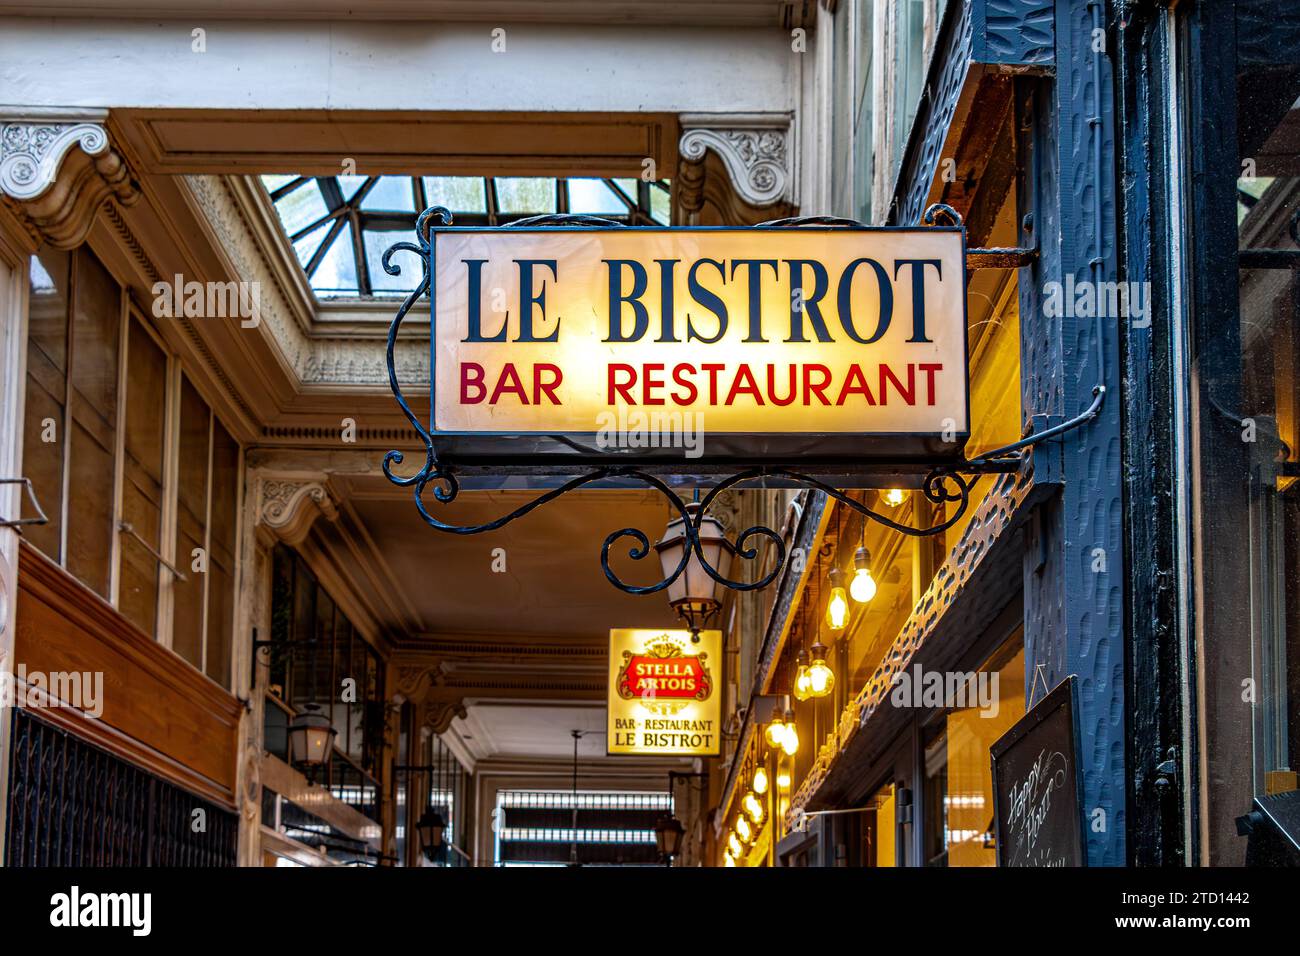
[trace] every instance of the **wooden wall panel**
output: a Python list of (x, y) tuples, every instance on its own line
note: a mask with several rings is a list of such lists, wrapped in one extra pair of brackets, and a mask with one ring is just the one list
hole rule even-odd
[(26, 665), (27, 672), (103, 672), (102, 714), (96, 719), (68, 707), (42, 707), (40, 715), (167, 779), (224, 805), (234, 806), (240, 701), (125, 620), (118, 612), (35, 549), (24, 543), (20, 551), (14, 666)]

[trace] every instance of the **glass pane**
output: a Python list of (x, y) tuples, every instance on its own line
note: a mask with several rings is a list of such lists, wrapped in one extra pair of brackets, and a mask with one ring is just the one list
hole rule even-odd
[(412, 180), (404, 176), (381, 176), (362, 201), (360, 209), (371, 211), (383, 211), (414, 212), (414, 196)]
[(70, 485), (77, 492), (69, 497), (67, 569), (102, 596), (108, 597), (113, 533), (114, 458), (116, 443), (118, 362), (121, 319), (121, 289), (86, 246), (74, 254), (74, 299), (69, 401)]
[(874, 172), (874, 102), (872, 93), (873, 5), (869, 0), (858, 0), (857, 9), (855, 47), (856, 99), (853, 126), (854, 217), (863, 222), (870, 222), (872, 215), (872, 192)]
[(359, 288), (357, 274), (355, 252), (352, 241), (352, 228), (350, 222), (338, 234), (331, 244), (329, 250), (311, 277), (311, 285), (316, 292), (325, 296), (356, 295)]
[(376, 294), (405, 295), (419, 282), (421, 271), (419, 257), (409, 252), (395, 254), (392, 261), (403, 269), (399, 276), (391, 276), (383, 269), (382, 260), (383, 253), (396, 242), (409, 241), (409, 233), (398, 231), (382, 231), (366, 230), (363, 235), (372, 291)]
[(151, 636), (156, 636), (156, 620), (161, 568), (155, 556), (137, 538), (141, 538), (155, 551), (162, 551), (161, 532), (167, 363), (165, 355), (139, 321), (133, 319), (129, 324), (127, 362), (127, 388), (125, 408), (125, 455), (123, 465), (122, 517), (135, 531), (121, 536), (119, 598), (119, 607), (125, 616)]
[(650, 190), (651, 210), (652, 217), (656, 222), (666, 225), (671, 223), (671, 202), (670, 191), (666, 183), (662, 184), (653, 184)]
[(176, 562), (186, 573), (186, 581), (174, 581), (172, 650), (197, 667), (202, 667), (202, 642), (204, 615), (204, 596), (207, 579), (203, 573), (190, 573), (196, 549), (204, 548), (207, 511), (210, 410), (187, 376), (183, 377), (181, 385), (178, 469)]
[(499, 212), (510, 214), (539, 214), (555, 212), (556, 204), (555, 194), (556, 190), (555, 180), (548, 178), (499, 178), (495, 180)]
[(893, 170), (897, 172), (919, 104), (925, 71), (924, 52), (924, 0), (903, 0), (898, 9), (895, 39), (895, 57), (896, 83), (894, 93), (894, 133)]
[[(312, 641), (315, 634), (315, 600), (316, 584), (300, 558), (295, 557), (293, 561), (294, 569), (293, 602), (293, 625), (292, 640), (296, 642)], [(289, 657), (292, 673), (288, 691), (290, 703), (297, 709), (313, 700), (312, 646), (304, 646), (302, 651)]]
[(486, 203), (483, 179), (479, 177), (423, 177), (427, 205), (441, 205), (454, 212), (486, 213)]
[[(294, 589), (294, 557), (286, 546), (278, 545), (273, 549), (272, 562), (271, 624), (271, 640), (282, 646), (293, 639)], [(274, 654), (270, 656), (268, 690), (282, 700), (286, 699), (285, 684), (287, 678), (284, 655)]]
[(292, 236), (316, 221), (322, 219), (329, 211), (320, 192), (319, 185), (315, 179), (308, 179), (301, 185), (279, 199), (275, 204), (278, 213), (288, 235)]
[(569, 212), (576, 214), (627, 214), (627, 206), (611, 188), (602, 179), (572, 179), (568, 181), (569, 197)]
[(341, 175), (335, 178), (344, 201), (350, 201), (354, 196), (357, 191), (370, 177), (359, 175)]
[(272, 193), (297, 178), (295, 175), (275, 174), (273, 175), (262, 175), (261, 180), (268, 193)]
[[(1219, 287), (1196, 308), (1192, 343), (1195, 518), (1194, 535), (1198, 692), (1204, 729), (1201, 769), (1208, 810), (1206, 845), (1212, 865), (1243, 865), (1247, 843), (1236, 830), (1236, 819), (1250, 809), (1253, 797), (1296, 790), (1300, 758), (1300, 466), (1300, 281), (1294, 225), (1300, 212), (1300, 51), (1285, 42), (1297, 26), (1297, 11), (1285, 4), (1272, 8), (1269, 31), (1244, 18), (1238, 6), (1235, 54), (1234, 69), (1225, 67), (1227, 102), (1215, 105), (1227, 115), (1217, 127), (1189, 119), (1187, 134), (1207, 155), (1195, 178), (1206, 180), (1193, 231), (1211, 249), (1235, 238), (1239, 251), (1236, 292)], [(1202, 268), (1213, 269), (1226, 253), (1219, 250)], [(1214, 130), (1236, 130), (1227, 140)]]
[[(32, 482), (37, 498), (49, 520), (46, 525), (27, 525), (23, 530), (27, 540), (56, 561), (60, 559), (64, 442), (64, 412), (67, 366), (67, 313), (71, 258), (66, 252), (45, 248), (31, 260), (31, 291), (29, 301), (29, 331), (24, 419), (23, 472)], [(24, 517), (37, 516), (23, 494)]]
[(329, 233), (331, 223), (325, 223), (310, 232), (293, 243), (295, 254), (305, 270)]
[(235, 597), (234, 590), (240, 481), (239, 446), (217, 420), (213, 420), (213, 437), (209, 544), (211, 569), (208, 590), (206, 673), (216, 682), (230, 688), (230, 659)]

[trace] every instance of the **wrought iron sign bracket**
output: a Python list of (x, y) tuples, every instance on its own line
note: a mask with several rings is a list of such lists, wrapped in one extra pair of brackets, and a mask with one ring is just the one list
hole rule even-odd
[[(707, 560), (701, 544), (700, 524), (717, 496), (731, 488), (775, 482), (819, 491), (870, 520), (910, 537), (927, 537), (941, 534), (958, 523), (969, 509), (971, 488), (981, 475), (1017, 472), (1027, 463), (1026, 449), (1083, 425), (1099, 413), (1106, 389), (1100, 381), (1094, 388), (1092, 405), (1079, 415), (980, 456), (937, 465), (921, 479), (919, 490), (933, 506), (955, 505), (941, 522), (927, 527), (913, 527), (893, 520), (817, 477), (785, 467), (761, 466), (744, 469), (720, 479), (704, 495), (692, 518), (685, 502), (661, 477), (642, 465), (605, 464), (594, 466), (494, 520), (475, 525), (457, 525), (441, 520), (429, 512), (423, 493), (431, 485), (435, 503), (447, 506), (460, 495), (456, 464), (439, 459), (430, 429), (414, 414), (398, 382), (395, 360), (396, 339), (405, 316), (430, 289), (431, 227), (452, 225), (452, 213), (436, 205), (418, 215), (415, 242), (399, 242), (385, 251), (381, 260), (386, 274), (399, 277), (402, 268), (391, 260), (396, 252), (412, 252), (421, 258), (423, 277), (402, 302), (389, 329), (386, 354), (389, 383), (399, 407), (424, 444), (424, 462), (414, 474), (400, 475), (392, 469), (406, 458), (401, 450), (388, 451), (381, 464), (385, 475), (394, 485), (411, 488), (419, 516), (430, 527), (447, 534), (472, 535), (495, 531), (573, 490), (614, 480), (637, 482), (661, 494), (682, 522), (687, 542), (677, 566), (654, 584), (638, 585), (623, 582), (609, 565), (610, 550), (623, 539), (630, 539), (629, 558), (643, 560), (655, 551), (645, 531), (628, 527), (610, 533), (603, 542), (599, 559), (606, 578), (619, 590), (632, 594), (649, 594), (665, 590), (684, 573), (693, 556), (711, 579), (734, 591), (754, 591), (767, 587), (785, 567), (786, 546), (777, 530), (757, 524), (740, 532), (734, 541), (735, 555), (751, 563), (759, 557), (758, 543), (765, 539), (774, 547), (777, 558), (770, 571), (751, 583), (723, 576)], [(981, 248), (966, 251), (967, 271), (992, 268), (1007, 269), (1031, 265), (1037, 258), (1037, 250), (1026, 248)], [(590, 215), (550, 214), (517, 221), (511, 227), (589, 227), (626, 228), (626, 224)], [(866, 223), (832, 217), (800, 217), (759, 224), (755, 229), (803, 226), (865, 228)], [(926, 210), (922, 222), (928, 226), (963, 227), (961, 216), (949, 206), (937, 203)], [(872, 469), (886, 474), (890, 463), (875, 462)], [(1098, 328), (1098, 356), (1103, 356)]]
[(0, 484), (22, 484), (26, 490), (27, 496), (37, 513), (37, 517), (25, 518), (6, 518), (0, 517), (0, 528), (5, 527), (19, 528), (28, 525), (45, 525), (49, 520), (42, 508), (36, 496), (31, 479), (24, 477), (0, 478)]

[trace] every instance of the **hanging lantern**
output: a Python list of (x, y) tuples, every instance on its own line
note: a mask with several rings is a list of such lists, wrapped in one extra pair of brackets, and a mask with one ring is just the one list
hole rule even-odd
[(290, 763), (314, 769), (327, 763), (332, 753), (332, 745), (336, 733), (329, 719), (322, 713), (319, 705), (307, 703), (299, 714), (293, 718), (288, 727), (288, 748)]
[[(699, 630), (722, 605), (717, 591), (721, 586), (704, 568), (697, 554), (692, 553), (683, 572), (668, 588), (669, 603), (693, 631)], [(725, 535), (723, 525), (715, 518), (706, 514), (699, 522), (698, 531), (700, 549), (708, 563), (720, 577), (728, 577), (735, 548)], [(675, 572), (689, 543), (682, 517), (678, 516), (668, 523), (663, 538), (655, 545), (665, 577)], [(697, 520), (701, 506), (697, 501), (685, 505), (688, 518), (693, 523)]]

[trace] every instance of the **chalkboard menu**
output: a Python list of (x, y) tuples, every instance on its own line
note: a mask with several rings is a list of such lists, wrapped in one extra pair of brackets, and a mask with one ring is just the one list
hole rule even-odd
[(997, 865), (1009, 867), (1061, 867), (1086, 865), (1077, 736), (1074, 717), (1077, 700), (1077, 679), (1072, 675), (1055, 688), (991, 747)]

